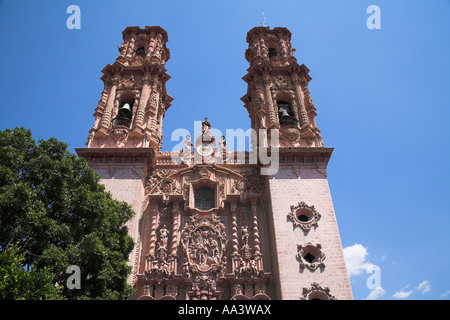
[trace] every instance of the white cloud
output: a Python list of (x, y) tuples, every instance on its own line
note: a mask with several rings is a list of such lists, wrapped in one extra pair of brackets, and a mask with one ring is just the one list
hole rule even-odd
[[(409, 284), (403, 288), (392, 295), (393, 298), (400, 299), (404, 299), (409, 297), (414, 291), (414, 290), (405, 290), (409, 288)], [(430, 291), (431, 289), (431, 281), (427, 280), (423, 280), (418, 286), (414, 287), (415, 290), (419, 292), (423, 294)]]
[(447, 291), (439, 296), (441, 297), (439, 298), (443, 299), (447, 298), (450, 294), (450, 290)]
[(419, 291), (423, 294), (430, 291), (431, 289), (431, 285), (429, 280), (424, 280), (416, 287), (414, 288)]
[[(354, 244), (354, 245), (347, 247), (343, 249), (344, 253), (344, 258), (346, 265), (349, 277), (357, 276), (364, 272), (371, 275), (374, 271), (379, 273), (380, 268), (377, 266), (366, 260), (368, 255), (368, 250), (363, 245), (359, 244)], [(366, 284), (368, 289), (372, 289), (366, 299), (369, 300), (375, 300), (380, 298), (384, 296), (386, 292), (379, 284), (379, 277), (378, 279), (378, 283), (372, 283), (370, 276)], [(374, 273), (373, 276), (377, 276)]]
[(371, 290), (366, 300), (376, 300), (384, 296), (386, 292), (385, 291), (382, 287), (378, 287), (372, 290)]
[(347, 247), (343, 249), (344, 254), (344, 258), (349, 276), (355, 276), (360, 274), (364, 271), (371, 270), (373, 269), (373, 264), (365, 260), (368, 254), (367, 248), (360, 244), (354, 244), (354, 245)]
[[(348, 274), (350, 278), (364, 273), (371, 274), (375, 270), (380, 270), (378, 266), (367, 260), (369, 254), (367, 248), (360, 244), (354, 244), (354, 245), (343, 248), (344, 254), (344, 258), (346, 265)], [(392, 294), (392, 298), (399, 299), (405, 299), (411, 296), (416, 291), (423, 294), (427, 292), (431, 291), (431, 281), (425, 280), (412, 289), (408, 290), (409, 285)], [(366, 299), (369, 300), (374, 300), (382, 298), (386, 294), (385, 289), (379, 286), (380, 282), (374, 286), (371, 287), (372, 282), (368, 278), (367, 285), (368, 289), (372, 289)], [(450, 290), (441, 296), (443, 298), (450, 294)], [(384, 261), (386, 257), (384, 255), (381, 260)]]
[(408, 291), (404, 291), (400, 290), (402, 291), (398, 291), (392, 295), (393, 298), (400, 299), (404, 299), (409, 297), (413, 292), (413, 290)]

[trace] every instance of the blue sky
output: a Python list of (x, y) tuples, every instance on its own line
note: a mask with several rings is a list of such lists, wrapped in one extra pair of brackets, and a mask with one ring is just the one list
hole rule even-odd
[[(292, 42), (297, 59), (311, 70), (310, 92), (318, 113), (316, 120), (326, 145), (335, 148), (328, 169), (328, 177), (342, 240), (352, 272), (351, 281), (355, 299), (450, 299), (450, 219), (449, 215), (450, 97), (450, 0), (383, 1), (379, 0), (325, 1), (178, 1), (118, 1), (47, 0), (34, 1), (0, 0), (0, 28), (2, 37), (0, 55), (2, 61), (0, 130), (21, 126), (31, 129), (35, 138), (47, 139), (53, 136), (68, 143), (70, 151), (84, 146), (94, 121), (93, 114), (104, 86), (100, 79), (103, 66), (116, 60), (124, 27), (131, 26), (159, 25), (168, 31), (171, 57), (166, 67), (171, 78), (167, 84), (167, 91), (175, 99), (164, 120), (164, 150), (170, 150), (177, 142), (170, 142), (170, 133), (177, 128), (193, 129), (193, 121), (208, 117), (214, 127), (223, 131), (227, 128), (248, 128), (251, 123), (240, 99), (246, 92), (246, 84), (242, 79), (249, 65), (244, 56), (247, 31), (263, 22), (263, 11), (269, 27), (286, 26), (292, 33)], [(73, 3), (81, 8), (81, 30), (68, 30), (66, 8)], [(373, 3), (381, 8), (381, 30), (368, 30), (366, 8)], [(381, 289), (373, 293), (367, 286), (368, 270), (373, 264), (381, 270)]]

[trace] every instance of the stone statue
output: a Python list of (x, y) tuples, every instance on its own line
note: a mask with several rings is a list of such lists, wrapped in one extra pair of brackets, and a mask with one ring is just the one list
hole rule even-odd
[(225, 149), (226, 145), (225, 136), (222, 135), (221, 138), (222, 139), (218, 142), (219, 146), (220, 153), (223, 155), (226, 154), (226, 147)]
[(160, 231), (160, 246), (166, 249), (167, 249), (168, 238), (169, 232), (166, 228), (166, 225), (164, 225), (162, 229)]
[(202, 132), (203, 134), (208, 133), (210, 128), (211, 128), (211, 125), (209, 121), (208, 122), (208, 118), (205, 117), (204, 121), (202, 123)]
[(242, 226), (241, 228), (242, 236), (243, 246), (248, 246), (248, 237), (249, 239), (248, 227), (246, 226)]
[(185, 140), (184, 143), (185, 144), (184, 151), (185, 153), (189, 153), (190, 155), (191, 151), (191, 147), (193, 146), (193, 144), (190, 138), (190, 135), (187, 135)]

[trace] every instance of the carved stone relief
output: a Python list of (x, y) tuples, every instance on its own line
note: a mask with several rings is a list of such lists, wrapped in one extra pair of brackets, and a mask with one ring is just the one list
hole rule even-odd
[(318, 284), (319, 283), (313, 282), (310, 288), (303, 288), (302, 296), (300, 296), (300, 300), (337, 300), (334, 296), (330, 294), (330, 289), (327, 287), (323, 287)]
[(325, 267), (324, 261), (326, 257), (324, 253), (322, 252), (322, 248), (320, 244), (313, 245), (310, 241), (309, 243), (303, 245), (297, 244), (297, 250), (298, 252), (296, 256), (299, 261), (300, 269), (302, 270), (306, 268), (312, 271), (314, 271), (319, 268), (323, 270)]
[(158, 282), (161, 282), (165, 279), (172, 277), (173, 271), (170, 267), (169, 255), (168, 254), (170, 249), (168, 244), (170, 243), (169, 238), (171, 234), (173, 217), (172, 219), (172, 211), (170, 207), (165, 207), (159, 210), (159, 220), (158, 227), (155, 231), (156, 235), (155, 261), (150, 261), (150, 268), (147, 272), (150, 277), (154, 279)]
[(217, 280), (223, 277), (224, 270), (226, 263), (226, 246), (228, 241), (224, 225), (220, 220), (217, 215), (213, 214), (209, 217), (196, 214), (190, 217), (182, 232), (181, 238), (181, 242), (185, 256), (185, 274), (192, 279), (192, 288), (189, 294), (194, 299), (214, 299), (217, 295)]
[(317, 226), (319, 221), (322, 215), (312, 206), (307, 205), (305, 202), (300, 202), (295, 206), (291, 205), (290, 211), (287, 216), (293, 223), (295, 227), (300, 227), (304, 231), (308, 233), (313, 226)]

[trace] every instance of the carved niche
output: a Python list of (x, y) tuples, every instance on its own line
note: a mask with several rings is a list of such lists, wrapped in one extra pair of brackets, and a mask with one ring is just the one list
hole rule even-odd
[(149, 257), (149, 268), (146, 272), (147, 278), (155, 280), (159, 285), (164, 280), (172, 278), (174, 274), (174, 270), (170, 267), (171, 257), (169, 257), (170, 247), (170, 242), (169, 240), (172, 235), (173, 225), (173, 216), (172, 209), (168, 207), (164, 207), (164, 208), (157, 210), (159, 218), (159, 226), (154, 230), (155, 244), (155, 252), (154, 257)]
[(236, 271), (236, 275), (240, 278), (246, 279), (247, 281), (251, 281), (255, 277), (262, 274), (264, 270), (258, 270), (258, 257), (253, 256), (253, 248), (249, 244), (249, 237), (248, 226), (244, 225), (245, 226), (241, 226), (241, 240), (242, 238), (241, 254), (239, 258), (239, 266)]

